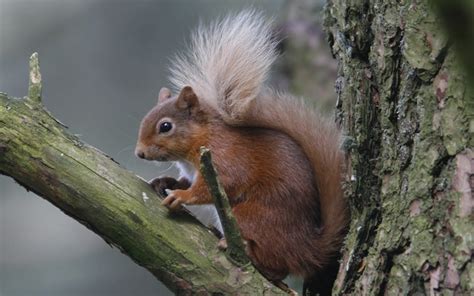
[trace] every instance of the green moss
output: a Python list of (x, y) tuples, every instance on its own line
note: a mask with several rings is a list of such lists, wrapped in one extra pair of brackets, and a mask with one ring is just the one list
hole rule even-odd
[(467, 263), (461, 275), (461, 284), (460, 284), (464, 291), (474, 291), (474, 281), (472, 280), (474, 277), (474, 265), (472, 261)]
[(431, 10), (429, 4), (425, 1), (420, 1), (416, 3), (408, 3), (403, 9), (403, 18), (405, 22), (404, 31), (404, 40), (402, 53), (404, 57), (410, 65), (410, 66), (418, 71), (418, 75), (424, 82), (429, 82), (438, 71), (440, 66), (439, 59), (444, 53), (447, 43), (447, 39), (441, 27), (439, 20)]
[(468, 135), (465, 130), (459, 128), (464, 120), (462, 117), (462, 106), (459, 105), (462, 103), (455, 99), (447, 100), (444, 111), (442, 114), (441, 125), (443, 140), (445, 147), (449, 155), (454, 155), (463, 149), (467, 143), (466, 135)]

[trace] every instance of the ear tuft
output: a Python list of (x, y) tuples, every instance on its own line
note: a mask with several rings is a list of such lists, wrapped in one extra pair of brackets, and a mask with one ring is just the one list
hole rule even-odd
[(171, 92), (168, 88), (164, 87), (162, 88), (161, 88), (159, 93), (158, 100), (158, 104), (163, 102), (170, 98), (171, 98)]
[(199, 101), (197, 95), (195, 94), (193, 89), (189, 86), (185, 86), (181, 91), (177, 99), (176, 105), (178, 109), (190, 109), (197, 108), (199, 105)]

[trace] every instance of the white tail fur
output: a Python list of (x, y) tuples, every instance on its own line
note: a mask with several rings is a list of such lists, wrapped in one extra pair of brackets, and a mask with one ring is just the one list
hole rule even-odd
[(249, 10), (234, 15), (230, 15), (205, 27), (200, 25), (192, 36), (190, 48), (183, 54), (177, 55), (170, 66), (171, 74), (170, 80), (178, 92), (185, 86), (191, 86), (199, 98), (217, 109), (230, 110), (240, 113), (246, 110), (235, 110), (237, 106), (225, 106), (237, 102), (249, 102), (256, 98), (261, 91), (270, 68), (277, 56), (275, 48), (277, 43), (271, 32), (271, 21), (265, 21), (263, 14)]

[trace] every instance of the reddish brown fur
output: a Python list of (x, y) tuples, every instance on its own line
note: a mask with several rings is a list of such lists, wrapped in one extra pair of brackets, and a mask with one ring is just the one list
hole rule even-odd
[[(157, 105), (143, 120), (141, 125), (137, 150), (144, 151), (147, 159), (170, 160), (187, 160), (199, 169), (199, 146), (207, 146), (213, 154), (214, 162), (222, 183), (229, 197), (243, 237), (247, 242), (247, 251), (254, 264), (271, 280), (281, 280), (290, 273), (298, 275), (308, 279), (334, 260), (334, 250), (340, 246), (327, 246), (334, 241), (341, 241), (342, 237), (329, 239), (323, 236), (324, 230), (327, 226), (322, 227), (318, 190), (316, 186), (313, 165), (299, 144), (291, 137), (283, 133), (272, 129), (249, 127), (228, 126), (216, 112), (198, 100), (182, 109), (180, 102), (191, 94), (186, 87), (177, 98), (168, 98)], [(164, 203), (173, 209), (181, 204), (195, 204), (210, 203), (211, 199), (200, 174), (188, 190), (174, 190)], [(156, 125), (162, 117), (172, 118), (176, 131), (168, 137), (157, 133)], [(335, 178), (330, 178), (331, 183), (326, 185), (339, 187), (340, 159), (336, 158)], [(328, 253), (319, 248), (329, 248)], [(325, 203), (326, 208), (331, 208)], [(318, 172), (324, 174), (330, 172)]]

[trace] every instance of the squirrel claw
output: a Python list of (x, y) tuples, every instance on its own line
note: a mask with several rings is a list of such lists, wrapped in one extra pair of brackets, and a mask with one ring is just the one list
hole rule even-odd
[(161, 203), (162, 205), (167, 207), (169, 209), (174, 211), (178, 211), (182, 209), (182, 205), (188, 203), (189, 199), (185, 198), (187, 197), (187, 191), (185, 190), (181, 190), (177, 189), (179, 190), (166, 190), (167, 196)]
[(171, 203), (169, 207), (174, 210), (182, 209), (181, 208), (183, 203), (181, 199), (178, 198), (176, 199)]
[(166, 198), (161, 202), (161, 204), (171, 210), (176, 210), (181, 209), (182, 201), (182, 200), (170, 192)]

